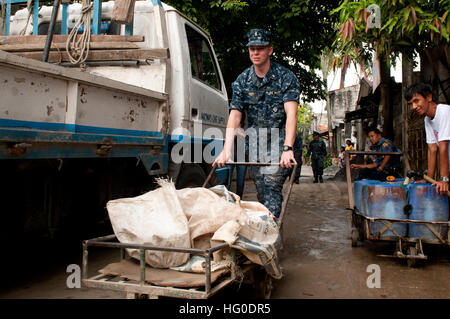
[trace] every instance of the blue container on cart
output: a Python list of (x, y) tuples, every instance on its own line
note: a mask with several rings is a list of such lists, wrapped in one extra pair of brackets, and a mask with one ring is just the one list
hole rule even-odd
[(381, 182), (375, 180), (358, 180), (360, 181), (355, 181), (354, 186), (354, 194), (355, 206), (361, 214), (368, 216), (367, 215), (367, 207), (365, 204), (365, 198), (367, 191), (367, 186), (376, 184)]
[[(405, 219), (408, 217), (404, 214), (404, 206), (407, 205), (407, 191), (402, 182), (380, 182), (378, 181), (375, 183), (368, 184), (363, 191), (363, 205), (362, 209), (366, 211), (369, 217), (380, 218)], [(407, 225), (404, 223), (393, 223), (390, 228), (386, 228), (386, 224), (388, 225), (392, 222), (386, 221), (377, 221), (371, 223), (371, 229), (372, 235), (381, 238), (391, 238), (395, 239), (400, 236), (405, 237), (407, 234)]]
[[(409, 185), (409, 200), (412, 207), (412, 211), (409, 218), (413, 220), (420, 220), (430, 222), (436, 222), (449, 221), (448, 196), (437, 194), (435, 188), (431, 184), (421, 183), (415, 183)], [(442, 239), (447, 240), (448, 226), (442, 225), (431, 225), (409, 224), (408, 237), (440, 242), (437, 237), (428, 226), (433, 227), (436, 232), (440, 234)]]
[(366, 183), (365, 184), (366, 180), (359, 180), (354, 182), (354, 205), (357, 210), (361, 213), (362, 213), (362, 195), (363, 187)]

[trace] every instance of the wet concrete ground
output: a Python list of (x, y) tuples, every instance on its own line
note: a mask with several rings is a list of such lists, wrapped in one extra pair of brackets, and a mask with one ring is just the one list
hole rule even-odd
[[(295, 183), (283, 224), (283, 237), (284, 247), (280, 254), (284, 277), (274, 282), (272, 298), (291, 298), (295, 299), (316, 298), (450, 298), (450, 246), (425, 245), (424, 250), (430, 259), (416, 268), (408, 268), (405, 261), (378, 257), (377, 254), (391, 254), (396, 246), (391, 243), (360, 242), (357, 247), (351, 247), (350, 232), (350, 211), (346, 210), (348, 206), (347, 184), (342, 181), (332, 181), (326, 178), (324, 184), (313, 184), (309, 167), (303, 167), (300, 185)], [(18, 276), (10, 281), (9, 286), (0, 288), (0, 298), (61, 298), (65, 299), (82, 298), (124, 298), (124, 293), (105, 290), (83, 288), (77, 289), (69, 289), (66, 284), (67, 276), (66, 269), (69, 264), (81, 264), (81, 244), (62, 253), (55, 251), (52, 258), (45, 260), (34, 260), (26, 276)], [(118, 258), (117, 252), (105, 249), (90, 252), (91, 267), (88, 272), (90, 276), (96, 274), (96, 270)], [(381, 288), (368, 288), (367, 279), (372, 273), (367, 272), (367, 267), (374, 264), (380, 266), (380, 278)], [(253, 183), (248, 179), (243, 200), (256, 200), (256, 193)], [(239, 293), (232, 296), (240, 297)]]

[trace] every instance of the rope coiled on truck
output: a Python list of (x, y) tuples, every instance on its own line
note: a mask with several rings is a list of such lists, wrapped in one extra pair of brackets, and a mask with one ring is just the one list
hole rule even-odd
[[(66, 50), (68, 54), (69, 59), (72, 64), (80, 64), (86, 61), (89, 53), (90, 42), (91, 32), (91, 25), (92, 9), (93, 5), (90, 0), (82, 0), (82, 7), (81, 11), (82, 15), (74, 27), (71, 31), (68, 37), (66, 44)], [(84, 29), (81, 35), (77, 36), (79, 31), (84, 24)]]

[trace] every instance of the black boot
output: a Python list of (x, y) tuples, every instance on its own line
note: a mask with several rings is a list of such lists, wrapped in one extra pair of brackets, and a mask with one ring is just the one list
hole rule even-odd
[(318, 183), (318, 176), (314, 176), (314, 182), (312, 183)]
[(323, 179), (321, 174), (319, 177), (320, 184), (321, 183), (323, 183)]

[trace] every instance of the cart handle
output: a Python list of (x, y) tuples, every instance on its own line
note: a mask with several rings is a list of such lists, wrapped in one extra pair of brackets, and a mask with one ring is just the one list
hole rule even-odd
[[(283, 201), (282, 208), (279, 218), (277, 222), (278, 226), (281, 227), (282, 223), (286, 210), (289, 198), (291, 193), (294, 180), (296, 171), (299, 165), (291, 163), (293, 164), (293, 169), (289, 181), (289, 187), (286, 199)], [(260, 162), (226, 162), (225, 165), (244, 166), (280, 166), (280, 163)], [(207, 178), (204, 183), (202, 187), (206, 187), (210, 180), (218, 165), (213, 165), (211, 170), (209, 173)]]

